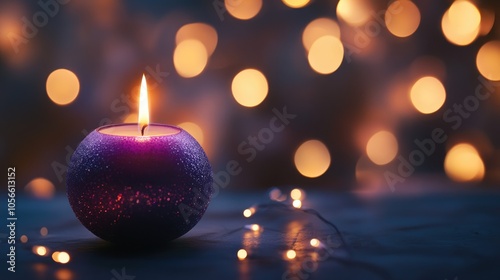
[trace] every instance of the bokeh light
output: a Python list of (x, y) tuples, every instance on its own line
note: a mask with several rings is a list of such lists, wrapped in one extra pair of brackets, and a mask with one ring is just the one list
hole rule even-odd
[(70, 260), (70, 255), (66, 252), (59, 252), (57, 251), (52, 254), (52, 259), (56, 262), (64, 264), (68, 263)]
[(294, 162), (296, 167), (300, 174), (306, 177), (313, 178), (319, 177), (326, 172), (330, 165), (331, 161), (330, 154), (326, 146), (321, 141), (317, 140), (308, 140), (301, 144), (296, 151), (294, 157)]
[(246, 209), (243, 211), (243, 216), (247, 218), (251, 217), (256, 211), (256, 208), (255, 207), (251, 207)]
[(48, 235), (48, 231), (47, 227), (43, 227), (40, 229), (40, 233), (43, 237), (44, 236)]
[(255, 69), (245, 69), (238, 73), (233, 79), (231, 88), (233, 96), (238, 103), (243, 106), (248, 107), (254, 107), (260, 104), (266, 97), (268, 93), (268, 85), (267, 80), (263, 73)]
[(321, 243), (320, 242), (318, 239), (314, 238), (310, 240), (310, 245), (314, 247), (319, 247)]
[(46, 90), (49, 98), (55, 103), (59, 105), (66, 105), (71, 103), (75, 100), (78, 95), (80, 88), (80, 84), (78, 78), (72, 71), (65, 69), (57, 69), (50, 74), (47, 79), (46, 84)]
[(437, 78), (431, 76), (427, 76), (421, 78), (414, 83), (410, 91), (410, 98), (413, 105), (418, 111), (424, 114), (430, 114), (435, 112), (441, 108), (444, 103), (446, 99), (446, 93), (445, 89), (443, 85)]
[(288, 6), (288, 7), (295, 8), (300, 8), (305, 6), (311, 1), (309, 0), (282, 0), (284, 4)]
[(25, 191), (31, 196), (36, 197), (34, 198), (47, 199), (52, 198), (55, 192), (55, 188), (54, 184), (50, 181), (44, 178), (39, 177), (32, 180), (25, 186)]
[(290, 197), (294, 200), (303, 200), (305, 196), (305, 194), (303, 190), (296, 188), (290, 192)]
[(483, 76), (487, 79), (494, 81), (500, 81), (500, 41), (496, 40), (497, 41), (491, 41), (484, 44), (479, 50), (476, 57), (476, 65), (478, 70), (481, 74)]
[(200, 145), (203, 145), (204, 141), (204, 134), (202, 128), (196, 124), (192, 122), (184, 122), (177, 125), (179, 126), (179, 127), (185, 130), (192, 136), (197, 140)]
[(341, 33), (340, 28), (338, 24), (335, 20), (328, 18), (317, 18), (309, 23), (305, 28), (302, 35), (302, 40), (305, 50), (309, 51), (313, 43), (318, 39), (324, 36), (329, 35), (340, 39), (340, 35)]
[(371, 8), (367, 0), (340, 0), (337, 5), (336, 11), (337, 17), (343, 19), (347, 23), (353, 26), (359, 26), (365, 23), (369, 20)]
[(471, 43), (476, 39), (479, 33), (481, 21), (481, 15), (478, 9), (473, 3), (466, 0), (458, 0), (453, 2), (449, 9), (443, 14), (441, 25), (442, 30), (447, 40), (454, 44), (461, 46), (469, 45)]
[(384, 165), (392, 161), (396, 156), (398, 152), (398, 143), (396, 138), (393, 133), (383, 130), (372, 135), (368, 141), (366, 147), (366, 153), (369, 159), (374, 163), (378, 165)]
[(493, 11), (486, 9), (482, 9), (480, 10), (481, 16), (481, 22), (479, 34), (484, 36), (488, 34), (491, 30), (494, 24), (495, 20), (495, 14)]
[(262, 7), (262, 0), (224, 0), (225, 7), (228, 13), (234, 17), (241, 20), (246, 20), (250, 19), (254, 17), (258, 14)]
[(46, 247), (42, 246), (33, 246), (32, 250), (34, 254), (41, 255), (39, 256), (43, 256), (47, 255), (48, 251), (48, 249)]
[(207, 64), (208, 60), (208, 56), (207, 51), (204, 44), (197, 40), (193, 39), (189, 39), (181, 42), (175, 47), (173, 58), (174, 66), (179, 75), (186, 78), (191, 78), (199, 75), (205, 68)]
[(485, 167), (483, 161), (475, 147), (467, 143), (461, 143), (454, 146), (450, 149), (446, 155), (445, 159), (444, 164), (445, 171), (449, 178), (455, 181), (460, 182), (464, 182), (479, 181), (483, 179), (485, 172)]
[(257, 224), (251, 224), (249, 228), (253, 231), (260, 231), (261, 227)]
[(183, 26), (177, 31), (175, 39), (177, 45), (186, 40), (194, 39), (200, 41), (205, 47), (209, 56), (215, 51), (217, 44), (218, 40), (218, 36), (215, 28), (207, 24), (203, 23), (191, 23)]
[(245, 209), (243, 212), (243, 216), (247, 218), (251, 216), (252, 216), (253, 213), (252, 212), (250, 209)]
[(289, 250), (287, 251), (286, 252), (286, 258), (291, 259), (295, 259), (297, 255), (295, 250)]
[(341, 64), (344, 56), (344, 49), (341, 41), (337, 38), (333, 36), (327, 35), (318, 39), (312, 44), (308, 54), (308, 61), (312, 69), (318, 73), (323, 74), (330, 74), (337, 70)]
[(300, 199), (299, 201), (297, 198), (297, 200), (293, 200), (292, 205), (294, 208), (300, 209), (302, 207), (302, 203)]
[[(391, 3), (385, 14), (385, 20), (386, 26), (390, 33), (398, 37), (407, 37), (413, 34), (417, 29), (420, 23), (421, 16), (418, 7), (412, 2), (408, 0), (398, 0)], [(397, 13), (390, 12), (397, 9), (401, 9), (401, 12)]]
[(237, 256), (239, 260), (245, 260), (243, 259), (247, 258), (248, 254), (246, 250), (245, 249), (241, 249), (237, 252)]
[(287, 198), (286, 194), (282, 193), (280, 189), (275, 187), (274, 188), (273, 187), (269, 193), (269, 198), (274, 201), (284, 202), (283, 201)]
[(28, 241), (28, 237), (26, 235), (22, 235), (20, 238), (21, 243), (27, 243)]

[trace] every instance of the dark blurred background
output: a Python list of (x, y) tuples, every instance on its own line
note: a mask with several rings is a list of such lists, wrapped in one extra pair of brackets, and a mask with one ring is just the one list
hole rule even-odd
[[(148, 80), (152, 122), (180, 125), (193, 134), (206, 150), (216, 175), (225, 170), (228, 162), (235, 159), (243, 171), (228, 182), (229, 189), (257, 189), (280, 185), (299, 185), (308, 188), (391, 191), (412, 176), (436, 176), (466, 184), (496, 187), (500, 179), (499, 86), (500, 70), (500, 25), (494, 20), (500, 9), (498, 1), (394, 1), (343, 0), (339, 1), (303, 0), (128, 1), (108, 0), (43, 0), (38, 1), (0, 1), (0, 95), (1, 127), (0, 150), (4, 167), (16, 167), (18, 186), (37, 196), (50, 196), (54, 190), (64, 191), (67, 160), (87, 132), (106, 124), (136, 121), (138, 89), (143, 72)], [(285, 110), (294, 117), (273, 123), (274, 118)], [(273, 131), (270, 122), (284, 127)], [(443, 141), (431, 140), (434, 134)]]

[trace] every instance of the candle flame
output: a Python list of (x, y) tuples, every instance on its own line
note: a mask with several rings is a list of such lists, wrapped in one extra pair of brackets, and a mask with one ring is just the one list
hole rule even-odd
[(138, 123), (138, 128), (141, 133), (143, 136), (146, 128), (149, 124), (149, 107), (147, 85), (145, 76), (143, 73), (142, 80), (140, 90), (139, 106)]

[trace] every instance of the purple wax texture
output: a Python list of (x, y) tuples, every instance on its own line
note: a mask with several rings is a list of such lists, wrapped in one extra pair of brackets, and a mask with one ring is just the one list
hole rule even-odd
[(168, 241), (179, 237), (191, 230), (200, 220), (207, 208), (213, 188), (212, 170), (206, 155), (202, 148), (193, 137), (180, 128), (179, 133), (166, 136), (139, 137), (106, 135), (95, 130), (82, 141), (71, 158), (67, 178), (67, 193), (71, 207), (78, 218), (85, 227), (97, 236), (105, 240), (116, 243), (155, 243)]

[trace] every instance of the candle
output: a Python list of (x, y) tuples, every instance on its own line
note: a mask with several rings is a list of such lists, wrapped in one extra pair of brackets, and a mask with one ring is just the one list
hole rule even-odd
[(208, 206), (212, 189), (212, 171), (206, 155), (199, 143), (189, 134), (179, 127), (161, 124), (149, 124), (149, 118), (146, 81), (143, 75), (140, 93), (139, 120), (137, 124), (121, 124), (99, 127), (88, 135), (79, 145), (72, 156), (67, 174), (67, 193), (70, 204), (76, 216), (85, 227), (97, 236), (105, 240), (118, 243), (141, 243), (170, 241), (184, 234), (194, 227), (201, 218)]

